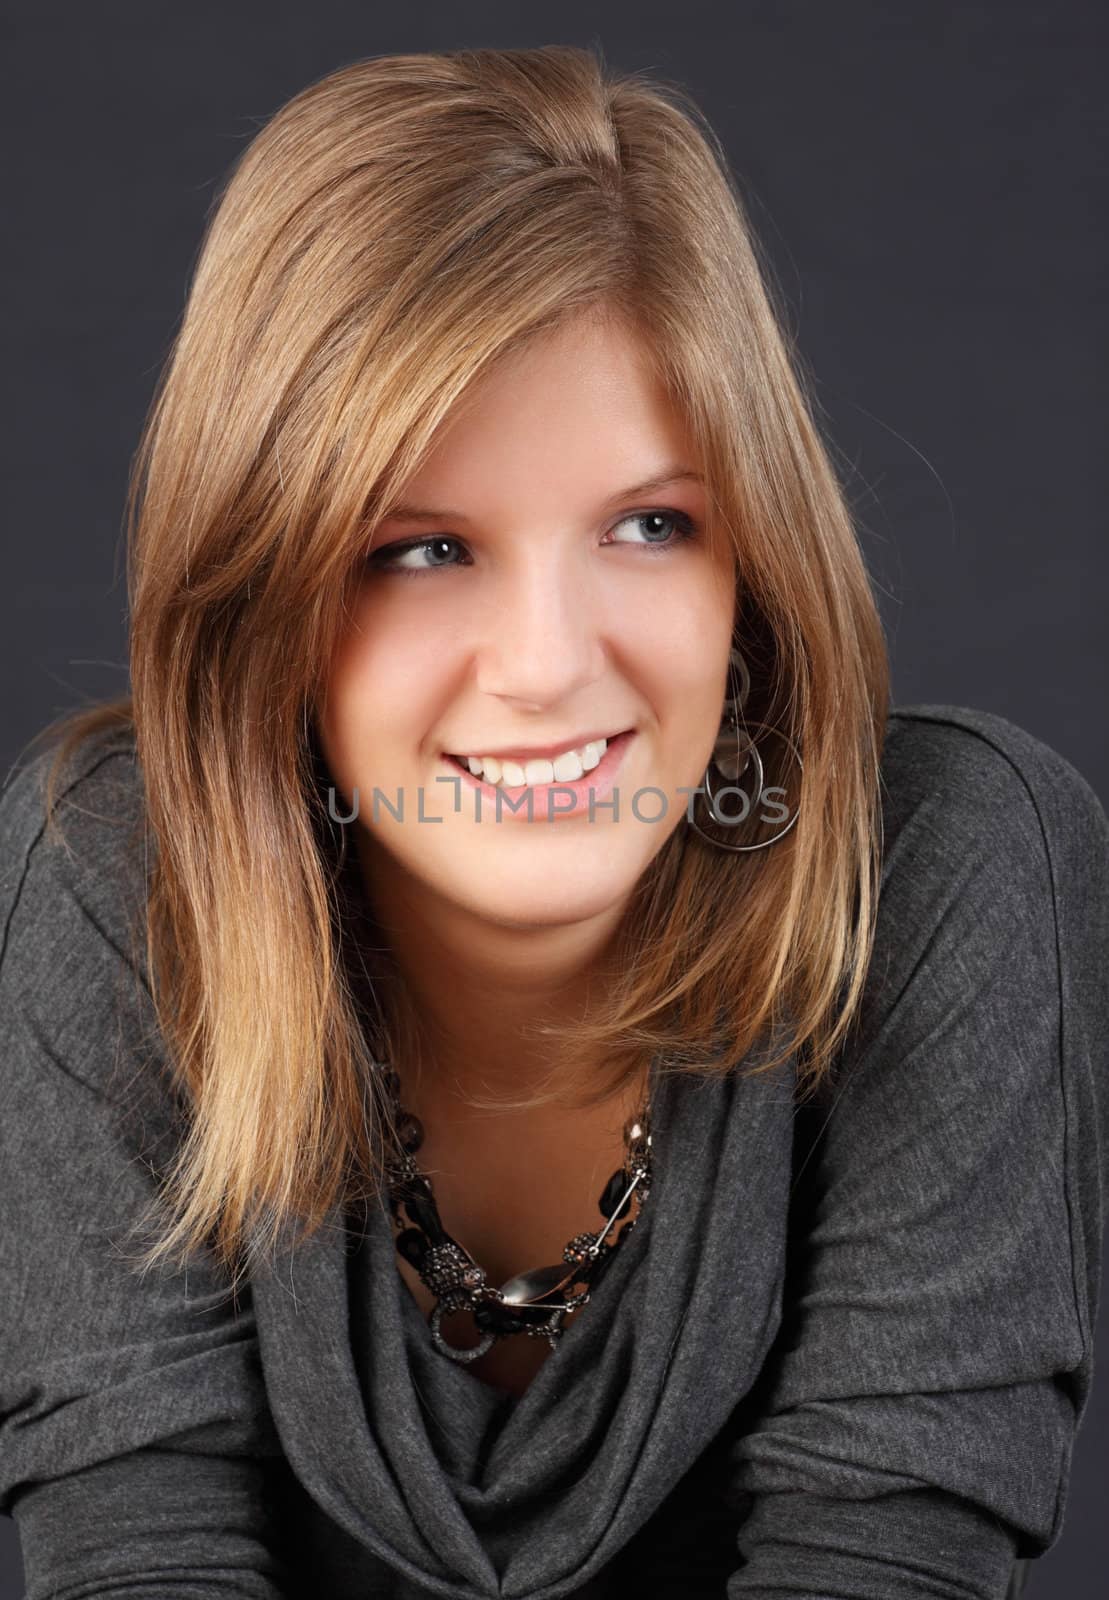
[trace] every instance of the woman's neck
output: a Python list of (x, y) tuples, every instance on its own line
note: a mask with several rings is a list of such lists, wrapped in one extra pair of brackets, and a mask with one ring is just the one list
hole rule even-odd
[(610, 908), (603, 915), (578, 924), (525, 928), (495, 924), (432, 898), (406, 880), (395, 882), (375, 864), (373, 879), (364, 883), (376, 929), (387, 946), (389, 966), (402, 1001), (409, 1009), (409, 1027), (418, 1030), (420, 1078), (434, 1092), (465, 1104), (473, 1098), (521, 1097), (537, 1089), (551, 1072), (555, 1057), (540, 1029), (546, 1024), (581, 1019), (603, 983), (603, 958), (611, 954), (623, 907)]

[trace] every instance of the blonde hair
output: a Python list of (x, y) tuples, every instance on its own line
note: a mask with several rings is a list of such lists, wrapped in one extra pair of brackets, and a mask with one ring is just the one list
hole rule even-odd
[[(635, 331), (699, 446), (713, 511), (735, 547), (738, 641), (752, 672), (748, 718), (780, 729), (804, 756), (799, 819), (783, 840), (748, 855), (716, 850), (684, 823), (673, 831), (636, 886), (605, 995), (589, 1015), (556, 1030), (559, 1083), (590, 1105), (627, 1084), (646, 1058), (663, 1054), (677, 1071), (732, 1071), (767, 1036), (777, 1045), (752, 1070), (769, 1071), (796, 1050), (801, 1098), (823, 1083), (855, 1017), (872, 945), (880, 866), (879, 761), (890, 694), (886, 647), (858, 541), (743, 206), (720, 144), (682, 88), (641, 74), (614, 73), (593, 49), (551, 47), (382, 56), (352, 63), (303, 89), (264, 126), (237, 160), (208, 224), (188, 302), (134, 460), (127, 505), (131, 696), (75, 712), (45, 732), (62, 740), (50, 770), (48, 818), (68, 753), (104, 726), (133, 728), (154, 862), (144, 925), (151, 998), (191, 1116), (166, 1191), (165, 1224), (143, 1267), (211, 1241), (229, 1269), (270, 1246), (287, 1219), (314, 1233), (336, 1201), (362, 1187), (379, 1194), (388, 1111), (370, 1085), (374, 1055), (356, 993), (334, 833), (325, 819), (314, 721), (368, 543), (456, 401), (497, 359), (573, 315), (617, 316)], [(378, 1020), (398, 1063), (417, 1042), (402, 1002)]]

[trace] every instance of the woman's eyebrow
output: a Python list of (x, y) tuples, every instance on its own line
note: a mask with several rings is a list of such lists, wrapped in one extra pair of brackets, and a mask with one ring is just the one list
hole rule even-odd
[[(703, 484), (702, 474), (690, 468), (679, 465), (666, 469), (609, 497), (604, 503), (602, 512), (632, 497), (650, 493), (679, 481), (694, 481)], [(458, 523), (469, 523), (471, 519), (461, 511), (441, 508), (423, 507), (400, 501), (382, 520), (389, 521), (438, 521)]]

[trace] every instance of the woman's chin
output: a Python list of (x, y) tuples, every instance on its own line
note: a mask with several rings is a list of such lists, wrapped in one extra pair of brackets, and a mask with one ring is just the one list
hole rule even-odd
[(437, 883), (438, 892), (489, 924), (522, 928), (552, 927), (582, 922), (620, 908), (633, 889), (640, 869), (621, 872), (600, 869), (589, 873), (586, 862), (578, 862), (572, 871), (558, 875), (540, 860), (531, 867), (503, 874), (487, 871), (478, 876), (447, 874)]

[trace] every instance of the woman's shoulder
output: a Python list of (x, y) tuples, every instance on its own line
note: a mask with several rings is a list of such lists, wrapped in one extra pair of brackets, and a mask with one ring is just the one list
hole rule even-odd
[(117, 728), (92, 733), (68, 757), (55, 790), (58, 833), (47, 828), (46, 783), (56, 750), (52, 743), (10, 773), (0, 796), (0, 1004), (11, 1041), (16, 1026), (35, 1037), (84, 1041), (115, 1026), (120, 987), (145, 986), (140, 917), (145, 902), (146, 866), (143, 838), (143, 794), (133, 735)]
[(1083, 997), (1104, 1016), (1104, 974), (1109, 957), (1109, 818), (1087, 778), (1049, 742), (996, 713), (961, 706), (911, 705), (891, 711), (881, 764), (882, 871), (869, 998), (876, 1025), (901, 998), (914, 994), (921, 1017), (937, 1006), (958, 1012), (972, 987), (992, 995), (993, 1016), (1016, 1016), (1034, 994), (1042, 1007)]
[[(142, 789), (134, 733), (130, 728), (102, 728), (88, 735), (69, 753), (56, 788), (60, 816), (64, 817), (66, 837), (74, 843), (74, 854), (93, 861), (110, 852), (124, 827), (136, 824), (141, 812)], [(54, 742), (11, 768), (0, 790), (0, 870), (7, 890), (36, 852), (49, 853), (56, 845), (46, 834), (46, 782), (55, 758)]]
[(1046, 852), (1048, 858), (1079, 858), (1092, 852), (1102, 859), (1109, 850), (1109, 824), (1103, 804), (1083, 773), (1051, 743), (998, 713), (966, 706), (915, 704), (891, 709), (881, 758), (880, 783), (885, 841), (888, 852), (907, 829), (917, 843), (955, 864), (962, 850), (1003, 860), (1009, 851)]

